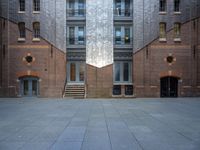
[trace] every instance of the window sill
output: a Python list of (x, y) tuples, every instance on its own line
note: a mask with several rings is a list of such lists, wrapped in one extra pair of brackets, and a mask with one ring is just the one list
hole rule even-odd
[(18, 42), (25, 42), (25, 38), (18, 38)]
[(166, 15), (168, 13), (166, 11), (163, 11), (159, 12), (159, 15)]
[(166, 38), (159, 38), (159, 42), (166, 42), (167, 41)]
[(174, 38), (174, 42), (181, 42), (181, 38)]
[(35, 42), (40, 42), (40, 38), (33, 38), (32, 41)]
[(25, 14), (25, 11), (18, 11), (19, 14)]
[(114, 82), (113, 85), (133, 85), (133, 83), (129, 82)]
[(40, 11), (33, 11), (33, 14), (40, 14)]
[(180, 15), (182, 13), (180, 12), (174, 12), (174, 15)]

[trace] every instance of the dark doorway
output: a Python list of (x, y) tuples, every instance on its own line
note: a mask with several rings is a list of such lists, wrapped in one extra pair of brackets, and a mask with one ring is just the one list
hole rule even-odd
[(160, 81), (161, 97), (178, 97), (178, 78), (172, 77), (163, 77), (165, 78), (161, 78)]

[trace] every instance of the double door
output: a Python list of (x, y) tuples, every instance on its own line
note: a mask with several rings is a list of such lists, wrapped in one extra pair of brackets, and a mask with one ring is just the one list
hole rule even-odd
[(160, 88), (161, 86), (161, 97), (177, 97), (178, 95), (178, 79), (174, 77), (165, 77), (160, 79), (162, 80), (160, 81), (161, 83)]
[(21, 78), (20, 83), (21, 81), (21, 89), (20, 87), (21, 91), (21, 95), (23, 96), (32, 97), (38, 96), (38, 80), (37, 78), (29, 77), (24, 77), (26, 78)]

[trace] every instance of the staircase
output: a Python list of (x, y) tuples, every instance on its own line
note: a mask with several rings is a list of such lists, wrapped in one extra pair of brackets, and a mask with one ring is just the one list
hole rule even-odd
[(84, 98), (85, 94), (85, 89), (84, 85), (66, 85), (65, 90), (64, 97), (77, 98)]

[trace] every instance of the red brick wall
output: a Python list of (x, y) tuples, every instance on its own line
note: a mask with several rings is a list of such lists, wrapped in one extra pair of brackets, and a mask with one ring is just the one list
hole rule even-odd
[[(181, 42), (179, 43), (174, 42), (173, 35), (173, 29), (167, 33), (167, 42), (159, 42), (158, 39), (153, 42), (144, 48), (133, 55), (133, 68), (134, 92), (137, 97), (160, 97), (160, 78), (166, 76), (174, 76), (179, 78), (183, 81), (179, 84), (179, 88), (178, 90), (179, 96), (200, 96), (200, 90), (197, 85), (199, 81), (200, 76), (199, 71), (199, 67), (200, 58), (199, 56), (200, 52), (194, 56), (193, 49), (193, 45), (199, 45), (199, 42), (196, 41), (198, 34), (199, 36), (197, 26), (194, 30), (193, 26), (193, 22), (189, 22), (182, 25), (181, 30)], [(166, 62), (166, 56), (172, 55), (176, 59), (171, 65)]]
[[(18, 27), (15, 23), (9, 22), (9, 49), (6, 49), (7, 54), (3, 66), (3, 86), (0, 90), (0, 96), (19, 96), (19, 77), (26, 76), (37, 76), (40, 80), (39, 84), (40, 88), (39, 91), (41, 97), (61, 97), (63, 91), (66, 75), (66, 54), (60, 50), (56, 48), (48, 42), (42, 39), (38, 42), (32, 41), (32, 32), (26, 30), (26, 42), (18, 42), (19, 33), (18, 32)], [(24, 59), (28, 55), (30, 55), (36, 60), (29, 65)], [(5, 94), (1, 91), (8, 91), (11, 88), (13, 92)]]
[(113, 77), (113, 65), (111, 65), (101, 68), (94, 67), (90, 65), (87, 65), (86, 68), (87, 75), (86, 76), (86, 81), (87, 97), (90, 98), (97, 98), (112, 97), (112, 93)]

